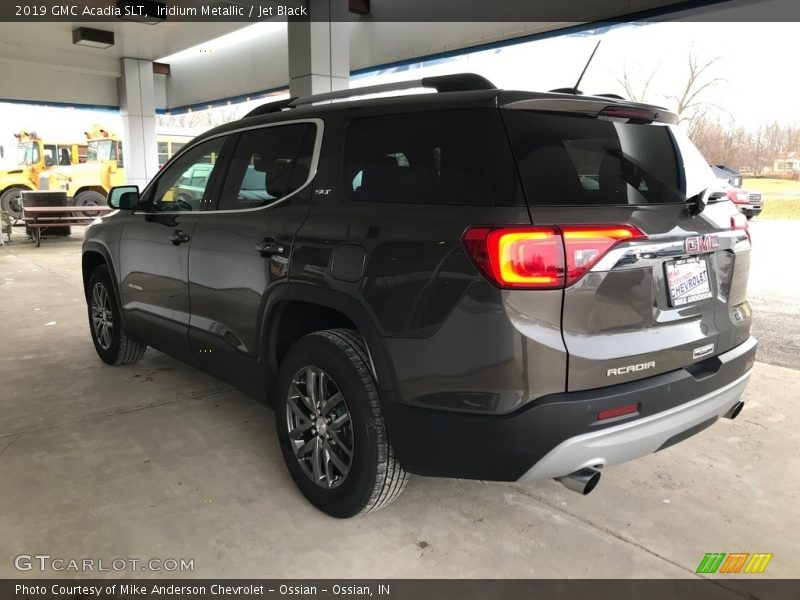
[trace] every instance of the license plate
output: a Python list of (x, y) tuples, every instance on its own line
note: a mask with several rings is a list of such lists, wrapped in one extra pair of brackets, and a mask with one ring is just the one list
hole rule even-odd
[(691, 258), (673, 261), (666, 263), (666, 272), (670, 298), (671, 306), (681, 306), (707, 299), (712, 297), (711, 289), (708, 274), (707, 262), (704, 258), (695, 257)]

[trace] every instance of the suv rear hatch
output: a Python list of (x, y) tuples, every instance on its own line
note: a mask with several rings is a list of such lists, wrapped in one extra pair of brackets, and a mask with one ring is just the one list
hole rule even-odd
[(568, 354), (567, 391), (591, 389), (633, 380), (686, 367), (698, 378), (715, 373), (721, 363), (715, 357), (749, 339), (751, 308), (745, 296), (751, 247), (745, 220), (728, 200), (711, 194), (717, 187), (710, 166), (677, 125), (675, 115), (653, 107), (626, 104), (598, 98), (544, 97), (521, 99), (514, 93), (500, 96), (501, 111), (515, 156), (534, 226), (552, 231), (563, 246), (562, 262), (566, 267), (555, 287), (563, 287), (562, 334)]

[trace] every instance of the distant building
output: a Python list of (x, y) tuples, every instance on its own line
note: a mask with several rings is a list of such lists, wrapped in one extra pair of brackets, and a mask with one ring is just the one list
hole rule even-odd
[(783, 157), (779, 158), (774, 161), (773, 170), (776, 173), (793, 173), (800, 172), (800, 152), (790, 152)]

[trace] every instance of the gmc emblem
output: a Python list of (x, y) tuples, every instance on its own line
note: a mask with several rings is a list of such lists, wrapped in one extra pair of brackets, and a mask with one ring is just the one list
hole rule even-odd
[(697, 253), (717, 250), (720, 246), (719, 239), (715, 233), (707, 235), (687, 237), (684, 242), (685, 253)]

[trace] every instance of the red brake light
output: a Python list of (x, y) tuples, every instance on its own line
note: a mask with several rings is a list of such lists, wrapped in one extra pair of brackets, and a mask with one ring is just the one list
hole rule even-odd
[(659, 115), (655, 111), (633, 107), (619, 106), (608, 106), (598, 113), (598, 117), (627, 119), (649, 123), (657, 119)]
[(729, 199), (733, 202), (739, 204), (747, 204), (749, 201), (749, 196), (747, 192), (736, 190), (728, 190), (727, 193)]
[(638, 228), (630, 225), (613, 225), (579, 226), (562, 226), (499, 228), (469, 228), (464, 235), (464, 245), (473, 262), (493, 283), (503, 288), (554, 289), (572, 285), (582, 277), (617, 243), (645, 236)]
[(598, 412), (597, 416), (597, 420), (600, 421), (631, 414), (638, 412), (639, 408), (638, 403), (635, 403), (618, 407)]
[(635, 226), (627, 225), (604, 225), (591, 227), (575, 226), (561, 226), (565, 245), (567, 264), (567, 286), (571, 285), (586, 274), (612, 247), (623, 241), (642, 238), (646, 237), (642, 231)]
[(538, 289), (553, 289), (563, 287), (564, 281), (564, 266), (563, 245), (558, 230), (553, 227), (507, 228), (494, 229), (484, 228), (468, 229), (464, 236), (465, 246), (476, 265), (495, 283), (502, 287)]

